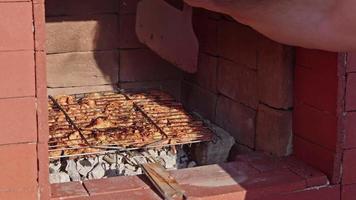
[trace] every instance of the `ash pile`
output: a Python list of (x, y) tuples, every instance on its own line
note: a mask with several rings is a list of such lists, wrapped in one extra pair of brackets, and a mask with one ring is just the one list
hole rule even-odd
[(77, 158), (63, 158), (50, 161), (49, 170), (50, 174), (49, 178), (51, 183), (61, 183), (73, 181), (80, 181), (113, 177), (120, 176), (130, 176), (142, 174), (143, 172), (139, 165), (151, 162), (156, 162), (160, 164), (168, 170), (187, 168), (197, 166), (197, 162), (193, 160), (189, 154), (189, 146), (172, 146), (159, 149), (137, 150), (129, 152), (131, 153), (123, 152), (109, 153), (104, 155), (100, 155)]

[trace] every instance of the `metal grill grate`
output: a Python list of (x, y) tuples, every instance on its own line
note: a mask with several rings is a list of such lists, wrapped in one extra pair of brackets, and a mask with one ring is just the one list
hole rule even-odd
[(118, 151), (126, 151), (144, 148), (156, 148), (165, 146), (189, 144), (213, 140), (213, 132), (201, 121), (195, 118), (183, 109), (183, 106), (177, 102), (170, 96), (160, 91), (146, 91), (148, 92), (123, 93), (109, 92), (93, 93), (76, 95), (58, 96), (49, 100), (49, 127), (50, 131), (49, 148), (49, 154), (51, 159), (55, 159), (63, 157), (71, 157), (112, 153)]

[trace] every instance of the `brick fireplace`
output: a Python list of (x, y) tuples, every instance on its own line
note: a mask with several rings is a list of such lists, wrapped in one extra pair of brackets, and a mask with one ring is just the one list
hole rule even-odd
[[(325, 174), (330, 182), (318, 189), (305, 187), (302, 191), (295, 192), (296, 186), (289, 190), (278, 191), (274, 189), (268, 190), (268, 198), (279, 199), (352, 199), (356, 191), (354, 170), (356, 166), (354, 162), (354, 127), (353, 106), (355, 85), (353, 80), (354, 64), (353, 53), (335, 53), (289, 47), (270, 41), (249, 28), (237, 23), (226, 16), (198, 9), (194, 10), (193, 23), (200, 45), (198, 73), (194, 74), (185, 73), (161, 58), (138, 41), (134, 31), (136, 0), (122, 0), (90, 1), (50, 0), (44, 1), (0, 1), (0, 63), (3, 67), (0, 90), (0, 111), (3, 115), (0, 138), (0, 157), (3, 161), (0, 174), (3, 178), (0, 184), (0, 199), (49, 199), (51, 194), (48, 179), (48, 154), (47, 91), (51, 94), (74, 93), (108, 90), (117, 85), (121, 88), (159, 88), (168, 92), (183, 103), (185, 107), (207, 119), (229, 132), (235, 139), (237, 143), (231, 153), (231, 161), (247, 162), (256, 168), (268, 166), (269, 161), (259, 160), (266, 165), (253, 163), (254, 151), (261, 151), (277, 157), (291, 155), (299, 162), (309, 165), (320, 173)], [(257, 199), (261, 196), (253, 197), (254, 192), (260, 194), (254, 185), (250, 190), (246, 185), (244, 192), (250, 194), (242, 197), (239, 192), (232, 192), (226, 188), (216, 188), (209, 198), (216, 199), (220, 195), (226, 195), (225, 199)], [(85, 185), (90, 192), (102, 186), (89, 183)], [(273, 188), (272, 185), (263, 185), (258, 189)], [(233, 164), (226, 168), (226, 172), (231, 172), (231, 166), (239, 168)], [(189, 178), (181, 180), (189, 185)], [(241, 152), (251, 156), (240, 156)]]

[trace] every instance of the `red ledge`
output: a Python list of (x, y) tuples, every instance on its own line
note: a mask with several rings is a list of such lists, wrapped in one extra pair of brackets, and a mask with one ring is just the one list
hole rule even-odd
[[(266, 156), (260, 153), (252, 153), (252, 154), (237, 156), (234, 162), (199, 167), (174, 171), (171, 172), (173, 177), (175, 177), (185, 190), (189, 199), (214, 199), (253, 200), (272, 196), (289, 194), (298, 191), (309, 191), (313, 188), (320, 191), (321, 186), (329, 189), (327, 176), (322, 173), (291, 157), (277, 159)], [(157, 200), (161, 198), (144, 176), (134, 176), (130, 177), (120, 177), (97, 180), (72, 183), (56, 184), (52, 184), (52, 200), (56, 199), (87, 200), (108, 200), (112, 199), (119, 200), (134, 200), (138, 199), (153, 200)]]

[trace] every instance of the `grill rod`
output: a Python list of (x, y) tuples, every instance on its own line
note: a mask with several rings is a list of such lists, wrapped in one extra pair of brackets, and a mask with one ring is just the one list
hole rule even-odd
[[(169, 138), (167, 134), (162, 130), (160, 126), (157, 125), (152, 118), (148, 116), (148, 114), (141, 109), (137, 104), (137, 103), (133, 101), (133, 104), (136, 109), (152, 124), (157, 128), (162, 135), (162, 139), (156, 141), (150, 144), (144, 145), (143, 148), (145, 148), (150, 145), (153, 145), (158, 144), (168, 139)], [(133, 100), (126, 94), (124, 90), (120, 90), (119, 92), (128, 100)]]
[(49, 97), (56, 107), (62, 111), (62, 112), (65, 116), (67, 120), (78, 132), (82, 140), (90, 147), (92, 147), (92, 146), (86, 139), (83, 134), (81, 130), (74, 122), (66, 112), (61, 106), (55, 99), (53, 96), (49, 95)]
[[(50, 157), (50, 159), (55, 159), (67, 157), (87, 156), (94, 155), (110, 153), (121, 152), (129, 151), (139, 149), (144, 149), (165, 147), (173, 145), (183, 145), (188, 144), (190, 145), (194, 143), (198, 143), (202, 142), (203, 138), (197, 138), (193, 141), (184, 141), (171, 143), (169, 135), (150, 117), (141, 107), (140, 102), (144, 103), (146, 102), (150, 105), (149, 100), (142, 99), (138, 99), (137, 102), (133, 102), (133, 105), (136, 110), (142, 114), (144, 118), (149, 121), (149, 123), (155, 127), (161, 134), (161, 139), (157, 139), (147, 144), (145, 144), (139, 147), (123, 147), (116, 144), (110, 144), (100, 145), (94, 144), (90, 145), (89, 140), (84, 137), (83, 140), (88, 146), (79, 147), (75, 147), (60, 149), (62, 151), (68, 149), (84, 149), (88, 148), (97, 149), (102, 149), (106, 151), (96, 152), (81, 153), (77, 154), (56, 156)], [(50, 99), (54, 102), (54, 106), (57, 106), (66, 116), (66, 118), (70, 125), (75, 129), (84, 136), (83, 129), (78, 128), (81, 127), (71, 119), (68, 114), (64, 109), (66, 105), (58, 105), (58, 102), (54, 98), (49, 96)], [(116, 92), (124, 97), (121, 101), (130, 100), (135, 100), (130, 97), (124, 90), (117, 90)], [(109, 99), (111, 100), (116, 98), (109, 95), (104, 97), (105, 99)], [(163, 102), (169, 101), (165, 99), (158, 99)], [(185, 122), (189, 124), (184, 124), (184, 126), (189, 126), (190, 122)], [(165, 111), (164, 114), (171, 113), (166, 111)], [(161, 114), (161, 112), (155, 113), (152, 114)], [(205, 127), (209, 130), (212, 130), (208, 127)], [(168, 104), (171, 105), (171, 103)]]

